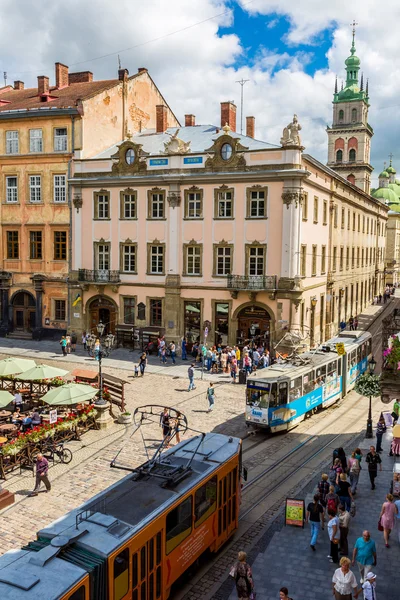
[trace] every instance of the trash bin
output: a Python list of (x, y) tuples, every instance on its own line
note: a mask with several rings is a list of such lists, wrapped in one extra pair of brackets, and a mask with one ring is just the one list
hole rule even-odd
[(242, 369), (239, 372), (239, 384), (245, 385), (246, 383), (247, 378), (247, 374), (246, 370)]

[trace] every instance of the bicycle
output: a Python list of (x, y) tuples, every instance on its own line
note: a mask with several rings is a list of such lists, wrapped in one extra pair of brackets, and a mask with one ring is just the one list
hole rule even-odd
[(64, 447), (64, 442), (57, 442), (59, 443), (47, 444), (43, 449), (43, 454), (48, 458), (54, 461), (55, 454), (60, 460), (64, 464), (69, 464), (73, 457), (72, 451), (69, 449)]

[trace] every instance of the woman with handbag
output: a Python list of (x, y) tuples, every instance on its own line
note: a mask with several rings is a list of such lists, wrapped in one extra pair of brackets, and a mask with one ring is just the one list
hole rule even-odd
[(235, 579), (236, 589), (238, 596), (238, 600), (255, 600), (256, 596), (254, 589), (254, 585), (252, 577), (252, 573), (250, 565), (246, 562), (247, 556), (245, 552), (242, 551), (238, 553), (238, 562), (231, 568), (230, 575)]
[(339, 527), (339, 520), (336, 513), (333, 509), (328, 509), (329, 520), (327, 525), (329, 534), (330, 544), (330, 555), (327, 555), (331, 563), (339, 563), (339, 555), (338, 551), (339, 547), (340, 532)]
[(385, 544), (386, 548), (389, 548), (389, 539), (391, 531), (395, 526), (398, 509), (394, 502), (394, 498), (391, 494), (387, 494), (386, 499), (387, 500), (382, 506), (379, 522), (383, 530)]

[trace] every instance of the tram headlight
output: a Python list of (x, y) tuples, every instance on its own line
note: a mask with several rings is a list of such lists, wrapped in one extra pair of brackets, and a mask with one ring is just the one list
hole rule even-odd
[(250, 420), (251, 419), (251, 415), (247, 415), (247, 419)]
[(263, 419), (263, 423), (267, 423), (267, 420), (265, 419)]

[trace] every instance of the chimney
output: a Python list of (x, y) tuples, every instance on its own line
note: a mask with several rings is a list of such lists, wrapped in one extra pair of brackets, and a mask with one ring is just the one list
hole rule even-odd
[(236, 106), (233, 102), (229, 101), (227, 102), (221, 102), (221, 128), (228, 124), (231, 129), (231, 131), (236, 132)]
[(247, 116), (246, 119), (246, 136), (253, 138), (255, 137), (255, 117), (253, 116)]
[(59, 62), (55, 62), (55, 71), (56, 87), (57, 89), (61, 89), (67, 87), (68, 87), (69, 83), (68, 70), (68, 66), (65, 65)]
[(164, 105), (157, 105), (156, 108), (156, 133), (162, 133), (166, 131), (167, 127), (167, 107)]
[(148, 69), (143, 67), (139, 67), (141, 68), (138, 68), (138, 73), (141, 73), (148, 72)]
[(122, 68), (118, 70), (118, 74), (119, 80), (124, 81), (126, 81), (128, 78), (129, 73), (128, 69)]
[(82, 72), (78, 72), (69, 74), (68, 76), (68, 80), (69, 84), (82, 83), (92, 82), (93, 80), (93, 73), (89, 71), (84, 71)]
[(46, 76), (38, 76), (38, 95), (50, 94), (49, 93), (49, 78)]
[(24, 82), (17, 80), (18, 81), (14, 81), (14, 90), (23, 90), (24, 88)]
[(185, 127), (191, 127), (195, 126), (195, 115), (191, 114), (186, 114), (185, 117)]

